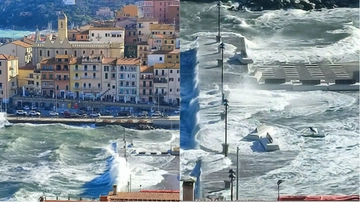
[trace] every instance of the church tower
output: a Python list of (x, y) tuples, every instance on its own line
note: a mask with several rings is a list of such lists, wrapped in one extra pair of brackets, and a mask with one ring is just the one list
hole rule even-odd
[(63, 11), (61, 11), (58, 16), (58, 37), (60, 41), (62, 41), (66, 38), (68, 38), (67, 21), (67, 17)]

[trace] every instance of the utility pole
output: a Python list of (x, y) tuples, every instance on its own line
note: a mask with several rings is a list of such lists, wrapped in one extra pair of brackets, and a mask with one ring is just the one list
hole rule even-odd
[(223, 85), (224, 79), (224, 52), (225, 44), (223, 43), (221, 43), (219, 47), (221, 50), (221, 86), (222, 102), (223, 102), (225, 98), (224, 91), (224, 83)]
[(218, 35), (216, 37), (216, 42), (219, 43), (220, 43), (221, 39), (220, 30), (220, 14), (221, 6), (221, 2), (220, 0), (217, 4), (218, 10)]
[(226, 137), (224, 137), (225, 141), (223, 145), (222, 143), (223, 148), (223, 152), (226, 158), (228, 155), (228, 150), (229, 144), (226, 142), (228, 141), (227, 138), (227, 116), (228, 104), (228, 100), (226, 99), (222, 102), (224, 102), (225, 110), (225, 132), (224, 136)]
[(237, 175), (236, 182), (236, 199), (238, 202), (239, 192), (239, 146), (237, 146), (237, 154), (236, 163), (237, 161), (236, 166), (236, 177)]

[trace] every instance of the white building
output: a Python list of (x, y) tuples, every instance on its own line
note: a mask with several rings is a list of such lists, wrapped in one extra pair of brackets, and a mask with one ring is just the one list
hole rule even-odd
[(29, 44), (19, 40), (6, 44), (2, 46), (0, 46), (0, 52), (1, 54), (5, 54), (12, 55), (18, 57), (18, 63), (19, 67), (25, 66), (27, 64), (31, 62), (32, 56), (32, 45)]
[[(175, 68), (180, 68), (179, 64), (174, 65), (160, 64), (155, 64), (154, 67), (154, 95), (153, 100), (156, 102), (160, 102), (160, 104), (165, 103), (177, 104), (177, 97), (180, 105), (180, 96), (178, 97), (175, 96), (177, 91), (180, 87), (180, 85), (174, 83), (175, 79), (176, 71), (174, 75), (174, 67)], [(179, 78), (180, 76), (180, 71), (178, 76)], [(180, 89), (179, 91), (178, 93), (180, 93)], [(171, 79), (171, 84), (170, 82)]]
[(141, 42), (148, 41), (148, 39), (151, 34), (150, 25), (153, 24), (158, 24), (158, 20), (157, 19), (147, 18), (139, 18), (137, 19), (137, 23), (138, 41)]
[(117, 95), (117, 100), (123, 102), (129, 102), (138, 103), (139, 99), (140, 74), (140, 70), (141, 60), (137, 58), (125, 58), (121, 59), (117, 59), (116, 63), (117, 67), (117, 88), (118, 86)]
[(165, 62), (165, 55), (170, 52), (169, 51), (165, 51), (159, 50), (160, 51), (155, 51), (149, 54), (148, 57), (148, 64), (149, 66), (153, 66), (155, 64), (161, 64)]
[(102, 61), (101, 75), (102, 75), (101, 81), (102, 81), (101, 85), (102, 89), (101, 88), (102, 95), (101, 99), (105, 101), (111, 101), (115, 102), (117, 95), (117, 68), (116, 64), (117, 60), (113, 58), (103, 58)]
[(180, 65), (178, 62), (177, 64), (169, 66), (168, 69), (168, 95), (169, 103), (179, 106), (180, 106)]
[(121, 27), (90, 27), (89, 30), (89, 39), (90, 41), (109, 42), (113, 42), (120, 43), (124, 44), (125, 40), (125, 29)]
[(180, 38), (176, 38), (175, 47), (176, 49), (180, 49)]

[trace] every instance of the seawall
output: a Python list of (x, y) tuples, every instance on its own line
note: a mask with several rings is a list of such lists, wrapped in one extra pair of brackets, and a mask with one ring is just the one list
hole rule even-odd
[(95, 126), (118, 125), (128, 128), (133, 128), (142, 125), (152, 126), (153, 127), (158, 128), (171, 129), (169, 128), (175, 129), (179, 128), (179, 117), (171, 117), (164, 119), (147, 119), (125, 118), (68, 118), (36, 117), (15, 117), (11, 116), (6, 119), (11, 123), (21, 123), (44, 124), (52, 124), (59, 123), (71, 125), (86, 125), (86, 124), (90, 125), (94, 124)]

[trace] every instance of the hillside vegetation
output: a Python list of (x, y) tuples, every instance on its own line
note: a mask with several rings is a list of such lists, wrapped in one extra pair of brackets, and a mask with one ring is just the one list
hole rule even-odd
[(64, 5), (61, 0), (0, 0), (0, 28), (5, 28), (27, 30), (35, 30), (37, 26), (41, 29), (45, 29), (51, 20), (54, 28), (56, 28), (57, 12), (63, 10), (68, 17), (69, 26), (73, 23), (76, 25), (82, 25), (98, 18), (94, 16), (96, 12), (100, 7), (110, 7), (112, 10), (119, 9), (125, 4), (134, 3), (134, 0), (127, 1), (109, 0), (86, 0), (76, 0), (76, 5)]

